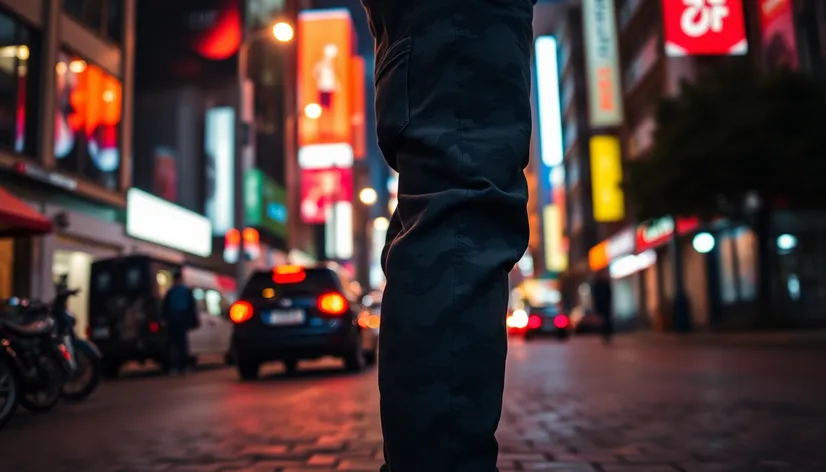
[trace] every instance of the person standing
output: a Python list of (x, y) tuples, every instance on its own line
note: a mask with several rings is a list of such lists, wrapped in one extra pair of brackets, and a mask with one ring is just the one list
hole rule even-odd
[(613, 304), (612, 289), (610, 279), (603, 271), (596, 276), (592, 290), (595, 310), (602, 318), (601, 329), (601, 333), (604, 343), (609, 344), (612, 340), (614, 332), (613, 311)]
[(163, 302), (162, 313), (168, 335), (170, 351), (170, 375), (179, 375), (186, 372), (189, 362), (189, 353), (188, 332), (198, 327), (198, 320), (197, 305), (192, 290), (184, 284), (182, 272), (178, 271), (173, 276), (173, 285), (167, 293)]
[(376, 44), (375, 65), (377, 136), (385, 160), (399, 175), (398, 204), (392, 216), (382, 259), (387, 281), (382, 303), (379, 361), (380, 406), (384, 440), (384, 472), (496, 472), (498, 451), (495, 433), (501, 416), (507, 349), (505, 321), (509, 295), (508, 274), (524, 253), (528, 245), (527, 186), (524, 170), (528, 163), (532, 123), (530, 101), (533, 0), (362, 0)]

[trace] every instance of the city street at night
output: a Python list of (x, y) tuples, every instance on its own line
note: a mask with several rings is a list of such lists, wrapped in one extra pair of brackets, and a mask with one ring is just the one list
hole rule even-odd
[[(826, 380), (819, 369), (826, 353), (820, 346), (782, 343), (678, 340), (655, 335), (638, 335), (618, 339), (613, 346), (605, 347), (595, 338), (580, 337), (564, 343), (549, 340), (511, 341), (505, 406), (500, 431), (500, 470), (543, 470), (577, 472), (708, 472), (782, 470), (801, 472), (826, 471), (826, 452), (823, 447), (826, 432)], [(0, 435), (2, 471), (102, 472), (129, 471), (211, 472), (222, 471), (377, 471), (381, 463), (381, 441), (375, 368), (360, 374), (343, 374), (333, 360), (308, 364), (294, 377), (285, 376), (277, 365), (265, 371), (260, 382), (239, 383), (234, 369), (208, 368), (184, 378), (171, 378), (141, 371), (126, 374), (123, 379), (107, 383), (84, 404), (61, 404), (49, 415), (20, 414)]]

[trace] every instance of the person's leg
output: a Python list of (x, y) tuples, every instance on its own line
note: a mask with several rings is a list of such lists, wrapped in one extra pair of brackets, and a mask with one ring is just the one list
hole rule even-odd
[(379, 380), (386, 463), (382, 470), (394, 472), (495, 472), (498, 448), (494, 435), (501, 412), (507, 344), (505, 318), (509, 291), (507, 274), (526, 249), (529, 233), (526, 208), (527, 188), (523, 170), (527, 164), (531, 129), (531, 114), (529, 98), (532, 4), (530, 0), (432, 0), (420, 2), (402, 22), (408, 30), (402, 35), (379, 35), (376, 104), (379, 138), (386, 159), (400, 173), (398, 214), (397, 233), (385, 252), (387, 284), (383, 298)]

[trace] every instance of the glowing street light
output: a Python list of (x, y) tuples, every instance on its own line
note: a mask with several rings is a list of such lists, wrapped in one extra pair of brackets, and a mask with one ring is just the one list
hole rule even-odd
[(363, 188), (359, 194), (359, 198), (362, 203), (366, 205), (372, 205), (376, 203), (378, 198), (377, 192), (372, 188)]
[(304, 109), (305, 116), (310, 119), (314, 120), (319, 119), (322, 113), (322, 109), (320, 105), (316, 103), (311, 103), (306, 105)]
[(385, 217), (378, 217), (374, 219), (373, 225), (374, 229), (381, 231), (386, 231), (389, 227), (389, 220)]
[(289, 23), (285, 22), (278, 22), (273, 26), (272, 31), (273, 36), (277, 41), (282, 42), (287, 42), (291, 41), (294, 37), (294, 28)]

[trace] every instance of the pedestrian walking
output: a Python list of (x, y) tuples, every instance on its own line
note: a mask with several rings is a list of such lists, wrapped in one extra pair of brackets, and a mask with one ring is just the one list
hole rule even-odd
[(173, 285), (167, 293), (163, 302), (162, 315), (165, 322), (169, 341), (170, 375), (181, 375), (187, 371), (190, 357), (189, 353), (188, 332), (197, 328), (199, 323), (198, 319), (197, 306), (192, 290), (184, 284), (182, 273), (177, 271), (173, 276)]
[(392, 216), (382, 259), (387, 281), (382, 303), (379, 361), (379, 379), (385, 462), (383, 472), (496, 472), (498, 451), (495, 434), (501, 415), (507, 345), (505, 321), (508, 302), (508, 273), (525, 252), (528, 243), (527, 188), (524, 169), (528, 163), (532, 123), (530, 101), (533, 0), (362, 0), (376, 42), (375, 67), (377, 131), (379, 145), (388, 165), (399, 173), (398, 205)]

